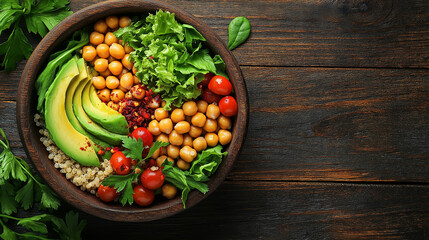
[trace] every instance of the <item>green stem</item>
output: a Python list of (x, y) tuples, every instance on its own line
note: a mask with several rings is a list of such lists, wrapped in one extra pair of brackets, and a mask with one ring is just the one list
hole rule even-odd
[[(34, 238), (35, 238), (43, 240), (48, 240), (48, 239), (42, 236), (37, 236), (39, 235), (32, 234), (31, 237)], [(19, 233), (15, 232), (16, 235), (23, 237), (29, 237), (24, 234)]]
[[(28, 175), (29, 176), (40, 186), (45, 184), (40, 183), (33, 175), (32, 173), (28, 171), (28, 169), (24, 167), (22, 163), (19, 161), (17, 161), (21, 167)], [(23, 159), (17, 157), (15, 158), (23, 161), (24, 161)]]
[(20, 218), (18, 218), (6, 215), (2, 214), (0, 214), (0, 217), (2, 217), (14, 220), (19, 221), (22, 219)]

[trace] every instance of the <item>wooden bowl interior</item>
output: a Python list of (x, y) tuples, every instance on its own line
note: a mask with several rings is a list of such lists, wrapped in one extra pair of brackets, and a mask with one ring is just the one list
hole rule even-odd
[(37, 94), (34, 87), (35, 80), (46, 65), (49, 55), (57, 50), (76, 30), (92, 25), (95, 21), (110, 15), (130, 15), (152, 13), (159, 9), (175, 13), (178, 21), (192, 25), (207, 39), (207, 45), (213, 54), (219, 54), (226, 63), (226, 71), (233, 85), (236, 99), (239, 106), (239, 113), (235, 118), (233, 130), (233, 138), (227, 150), (229, 154), (208, 183), (210, 191), (204, 195), (197, 191), (191, 191), (187, 203), (187, 208), (192, 207), (211, 193), (221, 184), (231, 169), (244, 140), (247, 124), (248, 110), (247, 93), (244, 81), (238, 64), (234, 57), (214, 31), (205, 24), (188, 13), (165, 3), (152, 1), (115, 1), (113, 2), (105, 2), (88, 7), (75, 13), (56, 26), (40, 43), (31, 56), (23, 72), (18, 94), (17, 111), (18, 126), (23, 144), (27, 154), (47, 183), (65, 200), (77, 208), (101, 218), (117, 221), (126, 221), (135, 222), (148, 221), (162, 218), (184, 211), (179, 194), (175, 199), (169, 200), (156, 199), (153, 205), (144, 208), (133, 205), (122, 206), (117, 203), (104, 203), (92, 194), (82, 191), (72, 183), (66, 179), (64, 175), (55, 168), (52, 160), (48, 159), (48, 153), (40, 140), (39, 128), (35, 124), (33, 119), (36, 112)]

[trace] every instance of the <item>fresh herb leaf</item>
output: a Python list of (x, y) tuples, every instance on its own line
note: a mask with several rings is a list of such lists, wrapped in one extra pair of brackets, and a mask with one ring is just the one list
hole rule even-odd
[(155, 151), (157, 151), (159, 148), (168, 146), (169, 144), (170, 143), (166, 142), (155, 141), (153, 144), (153, 145), (150, 149), (146, 157), (141, 160), (138, 164), (140, 164), (142, 160), (143, 161), (151, 157)]
[(22, 30), (19, 26), (19, 22), (16, 22), (13, 30), (7, 41), (1, 44), (0, 45), (0, 56), (5, 55), (1, 66), (5, 68), (6, 72), (10, 72), (12, 70), (16, 68), (16, 63), (24, 59), (24, 58), (28, 59), (32, 52), (32, 47), (29, 43), (27, 38), (24, 34)]
[(137, 141), (135, 138), (129, 137), (125, 137), (123, 138), (122, 139), (123, 144), (121, 145), (127, 149), (123, 151), (124, 154), (127, 158), (143, 160), (142, 155), (145, 148), (148, 148), (143, 146), (143, 142), (141, 138), (140, 137)]
[(34, 201), (34, 180), (33, 180), (30, 178), (25, 185), (16, 192), (15, 200), (19, 203), (20, 203), (22, 207), (24, 210), (28, 210), (33, 205)]
[(86, 220), (79, 221), (79, 214), (75, 212), (71, 211), (70, 211), (66, 214), (65, 219), (65, 221), (62, 219), (52, 216), (51, 215), (51, 220), (54, 224), (55, 226), (54, 230), (59, 234), (61, 240), (82, 240), (81, 236), (82, 232), (86, 225)]
[(131, 204), (133, 203), (133, 196), (132, 196), (134, 192), (132, 186), (132, 182), (136, 179), (138, 175), (133, 172), (127, 175), (112, 175), (108, 176), (105, 180), (103, 180), (101, 184), (104, 186), (114, 187), (117, 191), (118, 192), (123, 191), (120, 198), (120, 202), (124, 205), (128, 203)]
[(22, 8), (18, 5), (14, 5), (11, 1), (7, 1), (2, 2), (0, 6), (0, 36), (2, 32), (3, 31), (9, 28), (10, 28), (11, 25), (18, 20), (23, 13), (24, 12)]
[(0, 222), (1, 227), (2, 225), (3, 230), (2, 234), (0, 236), (1, 239), (10, 240), (16, 240), (17, 238), (17, 234), (13, 231), (8, 228), (1, 219)]
[(40, 214), (42, 215), (37, 215), (32, 217), (24, 218), (18, 221), (17, 225), (21, 225), (30, 230), (35, 232), (44, 233), (48, 233), (48, 231), (47, 227), (45, 223), (43, 223), (43, 220), (47, 218), (48, 215), (46, 214)]
[(246, 41), (250, 34), (251, 26), (250, 28), (250, 23), (248, 19), (244, 17), (236, 17), (230, 22), (228, 30), (229, 35), (228, 46), (228, 47), (231, 51), (241, 44)]
[(13, 185), (10, 183), (6, 181), (5, 183), (0, 186), (0, 207), (1, 213), (10, 215), (8, 214), (16, 213), (17, 211), (18, 204), (15, 199), (14, 197), (15, 193), (15, 189)]
[(48, 209), (53, 209), (57, 210), (60, 205), (60, 202), (56, 194), (47, 186), (43, 184), (39, 184), (38, 186), (40, 189), (42, 193), (41, 200), (41, 206)]
[(202, 182), (208, 181), (210, 176), (215, 172), (222, 161), (222, 158), (226, 156), (227, 152), (222, 153), (222, 145), (217, 145), (216, 147), (210, 148), (205, 150), (199, 154), (198, 153), (197, 159), (193, 161), (191, 168), (189, 170), (190, 175), (195, 181)]

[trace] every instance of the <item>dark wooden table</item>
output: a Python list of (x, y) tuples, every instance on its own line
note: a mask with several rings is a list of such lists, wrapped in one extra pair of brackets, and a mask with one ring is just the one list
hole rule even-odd
[[(120, 223), (107, 221), (81, 213), (88, 222), (83, 239), (131, 239), (135, 237), (157, 239), (370, 239), (378, 238), (399, 239), (429, 239), (429, 2), (425, 0), (371, 0), (344, 0), (340, 1), (322, 0), (291, 1), (287, 0), (220, 0), (204, 1), (176, 0), (168, 2), (179, 6), (207, 23), (227, 42), (227, 25), (236, 16), (246, 16), (252, 24), (252, 34), (245, 44), (233, 51), (241, 66), (247, 84), (250, 102), (250, 121), (248, 134), (240, 156), (228, 178), (218, 190), (198, 205), (176, 216), (148, 223)], [(0, 127), (5, 130), (17, 155), (26, 156), (18, 135), (15, 112), (18, 84), (25, 62), (21, 62), (17, 70), (10, 73), (0, 72)], [(97, 1), (71, 0), (71, 10), (76, 11)], [(72, 208), (64, 203), (60, 213)], [(31, 36), (34, 45), (41, 39)]]

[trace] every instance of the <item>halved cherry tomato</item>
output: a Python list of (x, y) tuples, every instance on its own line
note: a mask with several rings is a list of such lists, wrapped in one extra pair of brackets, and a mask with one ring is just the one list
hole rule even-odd
[(219, 101), (219, 105), (220, 111), (224, 116), (229, 117), (234, 116), (238, 113), (237, 112), (238, 109), (236, 100), (231, 96), (225, 96)]
[(213, 93), (220, 95), (227, 95), (231, 93), (232, 91), (232, 85), (228, 79), (222, 76), (218, 75), (216, 75), (211, 79), (209, 84), (208, 87)]
[(144, 147), (145, 146), (150, 146), (153, 142), (153, 137), (151, 133), (145, 128), (144, 127), (141, 127), (137, 128), (132, 132), (131, 137), (132, 137), (137, 140), (140, 138), (142, 139)]
[(116, 198), (118, 194), (116, 190), (112, 187), (100, 185), (97, 192), (98, 196), (102, 201), (107, 202), (113, 201)]
[(221, 98), (222, 97), (214, 93), (208, 89), (204, 89), (202, 92), (201, 96), (206, 102), (210, 104), (210, 103), (214, 103), (214, 102), (218, 103)]
[(151, 166), (153, 167), (148, 168), (142, 173), (141, 178), (141, 182), (143, 186), (149, 189), (154, 190), (160, 188), (163, 184), (165, 180), (165, 176), (162, 172), (160, 168), (156, 166)]
[(120, 151), (119, 151), (115, 153), (114, 153), (111, 158), (110, 160), (110, 164), (117, 174), (121, 175), (125, 175), (129, 173), (131, 170), (131, 160), (130, 158), (126, 158), (124, 154)]
[(212, 73), (208, 73), (204, 75), (204, 79), (199, 83), (201, 86), (206, 87), (209, 85), (210, 81), (215, 75)]
[(155, 195), (154, 191), (146, 188), (141, 185), (138, 185), (134, 187), (133, 199), (138, 205), (143, 206), (147, 206), (151, 204), (154, 201)]

